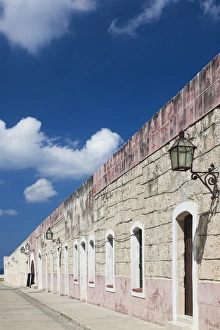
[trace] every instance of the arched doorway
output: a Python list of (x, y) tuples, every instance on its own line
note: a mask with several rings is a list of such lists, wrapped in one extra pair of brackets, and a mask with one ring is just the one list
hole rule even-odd
[(173, 213), (173, 245), (172, 252), (173, 284), (173, 320), (176, 321), (187, 322), (187, 323), (191, 322), (193, 329), (198, 329), (198, 268), (196, 254), (196, 232), (198, 220), (197, 209), (197, 204), (193, 202), (183, 202), (177, 206)]
[(44, 287), (47, 291), (48, 289), (48, 255), (46, 251), (45, 258), (45, 283)]
[(34, 262), (32, 259), (31, 264), (31, 285), (34, 284), (35, 284), (35, 269)]
[(39, 250), (38, 257), (38, 288), (41, 289), (42, 289), (42, 256), (40, 251)]
[(192, 241), (192, 216), (193, 215), (189, 214), (184, 217), (183, 223), (184, 245), (184, 298), (184, 309), (185, 315), (192, 316), (193, 316), (193, 284), (192, 263), (192, 248), (193, 250)]

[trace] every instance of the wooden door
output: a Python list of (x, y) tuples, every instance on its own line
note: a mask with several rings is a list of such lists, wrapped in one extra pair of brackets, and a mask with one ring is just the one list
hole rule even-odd
[(142, 230), (140, 229), (138, 233), (139, 235), (139, 274), (140, 284), (140, 288), (143, 288), (143, 276), (142, 261), (143, 261), (142, 254)]
[(185, 275), (184, 279), (185, 293), (185, 315), (192, 316), (193, 316), (193, 293), (192, 272), (192, 217), (193, 216), (189, 215), (185, 217), (184, 222), (184, 244), (185, 248), (184, 259)]

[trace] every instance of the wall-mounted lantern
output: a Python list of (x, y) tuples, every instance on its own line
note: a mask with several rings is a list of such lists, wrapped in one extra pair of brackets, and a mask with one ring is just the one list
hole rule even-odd
[(25, 247), (23, 245), (20, 249), (20, 252), (24, 254), (25, 252)]
[(28, 251), (30, 250), (30, 245), (27, 243), (25, 246), (25, 250)]
[(62, 243), (61, 242), (60, 238), (59, 237), (56, 239), (53, 238), (53, 233), (51, 229), (49, 227), (45, 234), (47, 240), (52, 240), (52, 242), (55, 242), (58, 247), (59, 248), (60, 248)]
[(190, 169), (192, 174), (191, 177), (194, 180), (199, 179), (208, 189), (212, 195), (212, 199), (214, 199), (218, 196), (220, 192), (218, 188), (217, 181), (218, 183), (219, 172), (214, 171), (215, 167), (212, 163), (206, 172), (197, 172), (192, 170), (193, 161), (194, 157), (194, 152), (197, 147), (192, 144), (189, 140), (184, 137), (184, 131), (180, 131), (179, 138), (173, 145), (169, 150), (171, 161), (172, 171), (186, 171)]
[(47, 229), (45, 236), (46, 234), (46, 239), (49, 240), (53, 240), (53, 233), (49, 227), (48, 230)]
[(26, 245), (21, 247), (20, 250), (20, 251), (22, 254), (26, 254), (27, 255), (28, 254), (30, 250), (30, 246), (29, 243), (26, 243)]

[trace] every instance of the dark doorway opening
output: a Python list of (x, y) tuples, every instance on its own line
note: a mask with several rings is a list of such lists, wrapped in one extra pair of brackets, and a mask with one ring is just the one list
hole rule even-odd
[(193, 288), (192, 267), (192, 215), (190, 214), (185, 217), (184, 222), (184, 262), (185, 274), (184, 279), (185, 299), (185, 315), (192, 316), (193, 316)]
[(35, 271), (34, 262), (32, 259), (31, 264), (31, 285), (34, 284), (35, 284)]

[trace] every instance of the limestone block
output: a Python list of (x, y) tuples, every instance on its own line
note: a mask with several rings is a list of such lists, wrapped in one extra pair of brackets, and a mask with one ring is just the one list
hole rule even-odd
[(202, 263), (199, 268), (199, 279), (202, 280), (214, 280), (214, 265), (213, 261), (209, 260), (203, 260)]
[(208, 259), (218, 259), (219, 257), (220, 245), (220, 241), (219, 236), (215, 236), (211, 235), (207, 237), (204, 250), (203, 258)]

